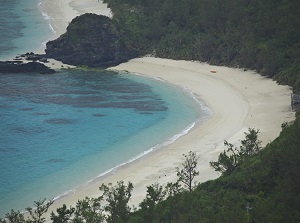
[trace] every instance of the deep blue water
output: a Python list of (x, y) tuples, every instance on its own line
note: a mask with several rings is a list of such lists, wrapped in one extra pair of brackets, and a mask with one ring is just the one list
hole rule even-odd
[[(99, 176), (114, 167), (127, 162), (168, 141), (172, 141), (192, 127), (196, 120), (203, 118), (207, 114), (189, 93), (163, 82), (125, 73), (99, 72), (66, 70), (52, 75), (28, 74), (0, 75), (0, 202), (0, 218), (11, 209), (20, 210), (32, 205), (35, 200), (45, 197), (50, 199), (61, 195)], [(43, 42), (53, 34), (46, 21), (39, 20), (43, 17), (37, 6), (40, 1), (0, 0), (0, 19), (1, 29), (6, 33), (0, 32), (0, 56), (14, 55), (39, 48)], [(23, 45), (31, 38), (32, 45)], [(43, 34), (34, 35), (39, 29)], [(32, 15), (23, 20), (28, 13)]]

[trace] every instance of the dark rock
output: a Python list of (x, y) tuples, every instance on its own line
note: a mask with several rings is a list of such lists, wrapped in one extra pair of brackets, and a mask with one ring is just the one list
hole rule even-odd
[(51, 69), (44, 65), (40, 63), (36, 62), (31, 62), (23, 64), (18, 61), (0, 61), (0, 73), (33, 73), (50, 74), (55, 73), (55, 70)]
[(121, 63), (137, 56), (137, 55), (134, 51), (123, 46), (121, 46), (119, 39), (119, 34), (111, 19), (105, 16), (92, 14), (88, 13), (73, 19), (67, 29), (66, 33), (62, 35), (56, 40), (48, 42), (46, 48), (46, 54), (48, 58), (53, 58), (67, 64), (76, 65), (76, 66), (85, 65), (92, 67), (107, 67)]
[(43, 59), (45, 59), (45, 55), (41, 54), (28, 54), (30, 55), (25, 55), (25, 59), (27, 60), (34, 61), (39, 61)]
[(39, 59), (40, 62), (47, 63), (48, 62), (47, 58), (43, 58)]
[(11, 61), (6, 61), (6, 63), (9, 63), (20, 64), (24, 62), (21, 60), (15, 60)]

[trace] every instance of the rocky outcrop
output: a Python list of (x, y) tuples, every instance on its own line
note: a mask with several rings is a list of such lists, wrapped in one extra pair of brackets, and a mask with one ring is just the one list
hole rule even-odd
[(24, 64), (20, 61), (0, 61), (0, 73), (6, 73), (4, 74), (11, 73), (31, 73), (50, 74), (55, 73), (55, 70), (49, 68), (43, 64), (37, 62), (33, 62), (25, 63)]
[(125, 49), (120, 46), (119, 36), (118, 32), (111, 19), (105, 16), (97, 15), (88, 13), (74, 18), (67, 28), (67, 32), (59, 37), (58, 39), (48, 42), (46, 46), (46, 54), (48, 58), (53, 58), (67, 64), (76, 65), (76, 66), (85, 65), (92, 67), (106, 67), (118, 64), (134, 57), (136, 57), (136, 53), (131, 51), (130, 49)]
[(27, 52), (26, 54), (23, 54), (15, 58), (18, 59), (22, 59), (22, 58), (29, 61), (39, 61), (45, 63), (49, 62), (48, 61), (45, 54), (34, 54), (32, 51), (31, 53)]

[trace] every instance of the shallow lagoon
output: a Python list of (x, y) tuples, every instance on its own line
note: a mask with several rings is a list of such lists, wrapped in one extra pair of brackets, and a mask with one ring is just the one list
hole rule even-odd
[[(52, 198), (68, 193), (91, 180), (102, 175), (111, 169), (133, 160), (165, 144), (173, 141), (181, 135), (186, 133), (196, 122), (207, 115), (206, 111), (201, 109), (201, 105), (194, 99), (190, 93), (161, 81), (128, 74), (66, 70), (53, 75), (28, 74), (0, 75), (0, 169), (0, 218), (11, 209), (21, 210), (43, 197)], [(38, 5), (41, 1), (24, 1), (12, 0), (3, 2), (0, 7), (0, 18), (3, 30), (0, 35), (0, 59), (10, 59), (19, 54), (38, 49), (54, 34), (48, 23), (48, 16), (42, 14)]]
[(75, 188), (102, 174), (110, 169), (144, 154), (148, 151), (173, 140), (179, 135), (190, 129), (195, 122), (207, 114), (189, 93), (161, 81), (150, 79), (128, 74), (116, 74), (101, 72), (75, 71), (70, 70), (60, 72), (54, 75), (31, 75), (19, 74), (0, 77), (0, 113), (1, 121), (0, 128), (2, 133), (0, 137), (0, 164), (1, 172), (0, 193), (2, 200), (0, 207), (4, 214), (12, 208), (22, 209), (42, 197), (53, 198)]

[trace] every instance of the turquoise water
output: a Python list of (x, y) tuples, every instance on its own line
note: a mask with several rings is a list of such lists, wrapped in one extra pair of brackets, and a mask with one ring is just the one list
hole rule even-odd
[(14, 58), (16, 55), (34, 51), (45, 47), (45, 43), (54, 36), (54, 32), (51, 28), (49, 24), (49, 18), (46, 14), (41, 11), (40, 4), (45, 0), (0, 0), (0, 60), (5, 60)]
[[(57, 198), (98, 177), (110, 170), (135, 159), (165, 144), (170, 143), (185, 133), (199, 120), (207, 116), (208, 112), (194, 99), (190, 93), (161, 81), (125, 73), (97, 72), (66, 70), (52, 75), (26, 74), (0, 75), (0, 195), (0, 218), (11, 209), (22, 210), (28, 206), (32, 206), (33, 201), (43, 198)], [(6, 23), (6, 30), (13, 30), (5, 36), (1, 35), (1, 54), (5, 55), (26, 51), (22, 44), (16, 44), (28, 40), (29, 24), (36, 24), (35, 29), (48, 27), (48, 36), (37, 36), (31, 48), (39, 47), (51, 34), (51, 28), (40, 21), (36, 22), (37, 16), (27, 20), (19, 20), (18, 16), (26, 14), (28, 10), (19, 10), (23, 7), (32, 7), (35, 11), (36, 15), (41, 14), (37, 5), (40, 1), (25, 1), (29, 4), (1, 0), (0, 11), (8, 11), (17, 17), (12, 19), (11, 24), (19, 24), (19, 30), (10, 29), (10, 24)], [(2, 50), (4, 45), (8, 46), (5, 54)]]
[(106, 74), (102, 72), (62, 71), (54, 75), (25, 74), (5, 75), (0, 75), (0, 116), (1, 120), (0, 151), (0, 179), (1, 212), (5, 213), (12, 208), (21, 209), (30, 205), (41, 197), (54, 198), (100, 175), (108, 170), (128, 161), (166, 142), (171, 142), (190, 128), (195, 121), (206, 114), (194, 100), (189, 93), (163, 82), (128, 74)]

